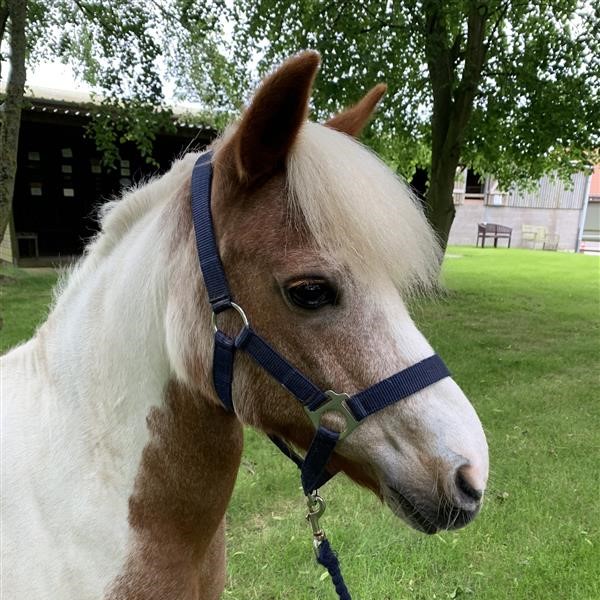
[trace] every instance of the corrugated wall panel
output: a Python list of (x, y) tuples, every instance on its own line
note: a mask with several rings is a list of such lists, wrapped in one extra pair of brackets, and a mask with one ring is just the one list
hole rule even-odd
[(538, 189), (531, 192), (526, 192), (516, 189), (510, 191), (506, 200), (506, 206), (522, 208), (545, 208), (568, 209), (582, 209), (586, 186), (587, 176), (583, 174), (577, 174), (571, 177), (572, 189), (568, 189), (562, 181), (553, 179), (549, 177), (545, 177), (540, 180)]

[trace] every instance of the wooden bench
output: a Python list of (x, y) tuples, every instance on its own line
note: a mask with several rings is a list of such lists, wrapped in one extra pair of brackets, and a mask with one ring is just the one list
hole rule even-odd
[(481, 238), (481, 247), (484, 248), (486, 238), (493, 238), (494, 242), (494, 247), (497, 247), (498, 241), (500, 239), (508, 239), (508, 249), (510, 247), (512, 232), (512, 228), (494, 223), (478, 223), (478, 233), (476, 247), (479, 245), (479, 241)]

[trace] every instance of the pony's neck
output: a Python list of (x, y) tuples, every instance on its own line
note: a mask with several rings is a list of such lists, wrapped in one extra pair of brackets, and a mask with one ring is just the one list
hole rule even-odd
[[(147, 204), (147, 209), (126, 225), (123, 232), (109, 245), (102, 236), (111, 236), (110, 228), (92, 245), (88, 255), (70, 277), (49, 318), (36, 336), (39, 361), (37, 368), (46, 370), (53, 387), (52, 397), (57, 406), (48, 408), (59, 415), (62, 428), (74, 434), (77, 451), (105, 473), (108, 482), (120, 488), (132, 483), (142, 450), (149, 439), (145, 419), (151, 407), (162, 405), (166, 386), (172, 374), (172, 366), (167, 347), (167, 315), (169, 308), (172, 261), (178, 247), (174, 239), (173, 212), (179, 200), (174, 191)], [(125, 212), (128, 206), (117, 206), (113, 211)], [(157, 193), (149, 188), (147, 194)]]
[(165, 311), (167, 296), (166, 257), (162, 251), (157, 211), (153, 211), (136, 223), (110, 254), (98, 261), (97, 268), (80, 274), (76, 271), (38, 337), (45, 345), (49, 371), (56, 386), (63, 411), (67, 407), (77, 410), (92, 430), (128, 427), (131, 418), (159, 400), (169, 376), (169, 363), (165, 347)]
[[(239, 465), (242, 441), (240, 421), (220, 408), (208, 376), (211, 350), (210, 315), (197, 259), (189, 202), (189, 179), (194, 156), (175, 165), (172, 173), (139, 190), (143, 195), (123, 199), (103, 220), (103, 231), (70, 277), (48, 319), (31, 342), (12, 355), (18, 369), (31, 380), (25, 404), (31, 407), (31, 442), (25, 445), (36, 473), (35, 482), (45, 493), (38, 521), (45, 523), (49, 539), (61, 539), (67, 555), (79, 557), (72, 573), (87, 572), (80, 585), (98, 592), (112, 582), (113, 596), (120, 599), (140, 596), (120, 592), (147, 588), (147, 582), (156, 582), (156, 595), (147, 597), (218, 598), (220, 582), (211, 574), (223, 572), (222, 521)], [(208, 596), (198, 589), (202, 568), (215, 579), (215, 592)], [(186, 586), (175, 595), (160, 587), (159, 583)], [(64, 567), (59, 560), (55, 566), (57, 573)]]

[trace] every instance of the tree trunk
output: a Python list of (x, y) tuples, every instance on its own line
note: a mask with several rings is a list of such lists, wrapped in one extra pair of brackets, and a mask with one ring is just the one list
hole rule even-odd
[(10, 46), (10, 72), (6, 90), (6, 96), (3, 103), (0, 107), (0, 243), (3, 239), (12, 213), (12, 205), (17, 164), (17, 155), (20, 124), (26, 74), (25, 62), (26, 52), (26, 45), (25, 32), (27, 9), (27, 0), (6, 0), (9, 18)]
[[(462, 32), (458, 32), (451, 45), (444, 4), (436, 0), (425, 0), (423, 4), (425, 32), (425, 51), (433, 97), (433, 106), (431, 127), (432, 141), (430, 186), (427, 196), (427, 216), (438, 236), (444, 252), (456, 211), (453, 202), (454, 180), (464, 142), (465, 134), (473, 111), (474, 101), (480, 81), (487, 50), (485, 38), (488, 7), (485, 0), (470, 0), (468, 5), (466, 42)], [(462, 73), (459, 80), (457, 68), (462, 56), (464, 63)]]
[(432, 164), (432, 175), (429, 188), (427, 195), (427, 217), (437, 235), (442, 251), (445, 252), (450, 232), (456, 212), (454, 205), (453, 198), (454, 179), (459, 160), (457, 157), (456, 160), (451, 160), (439, 161), (440, 164)]

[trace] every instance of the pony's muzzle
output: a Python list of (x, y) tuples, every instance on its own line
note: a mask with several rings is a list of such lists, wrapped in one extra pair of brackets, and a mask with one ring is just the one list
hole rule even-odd
[(443, 530), (451, 530), (463, 527), (473, 520), (480, 510), (482, 504), (485, 481), (479, 477), (479, 471), (472, 467), (470, 463), (460, 462), (454, 466), (448, 464), (444, 473), (438, 471), (437, 480), (438, 484), (433, 494), (422, 489), (420, 491), (403, 486), (387, 485), (387, 490), (392, 493), (383, 493), (387, 503), (394, 512), (418, 530), (431, 534)]
[(483, 496), (483, 488), (477, 480), (475, 471), (470, 464), (463, 464), (451, 474), (449, 483), (440, 502), (440, 509), (437, 516), (436, 523), (441, 529), (457, 529), (466, 525), (477, 515), (481, 507)]

